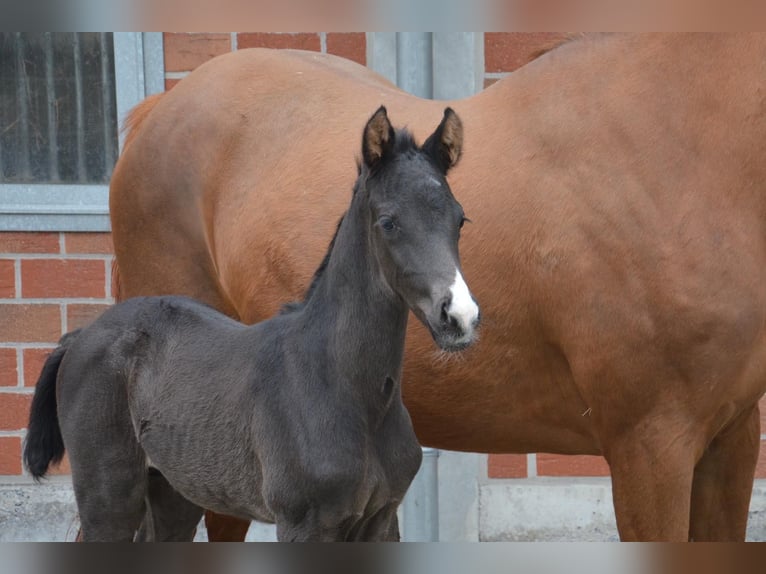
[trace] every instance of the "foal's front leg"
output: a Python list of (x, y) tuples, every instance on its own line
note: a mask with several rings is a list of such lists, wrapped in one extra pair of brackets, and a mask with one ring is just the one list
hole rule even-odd
[(331, 513), (324, 509), (315, 507), (308, 510), (300, 520), (292, 520), (285, 517), (277, 516), (275, 521), (277, 530), (277, 539), (281, 542), (337, 542), (348, 541), (350, 533), (358, 517), (351, 517), (345, 514)]
[(351, 537), (354, 541), (375, 542), (396, 542), (400, 541), (400, 533), (397, 512), (399, 503), (391, 503), (378, 510), (376, 513), (362, 521), (355, 527)]

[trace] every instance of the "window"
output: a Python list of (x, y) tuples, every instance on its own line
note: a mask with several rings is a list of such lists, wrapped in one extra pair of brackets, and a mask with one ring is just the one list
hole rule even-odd
[(0, 33), (0, 230), (105, 231), (109, 229), (108, 212), (108, 184), (119, 150), (119, 124), (128, 110), (147, 95), (163, 89), (164, 73), (162, 66), (162, 35), (158, 33)]
[(117, 128), (114, 83), (114, 49), (112, 33), (0, 33), (0, 127), (0, 183), (107, 183), (117, 156)]

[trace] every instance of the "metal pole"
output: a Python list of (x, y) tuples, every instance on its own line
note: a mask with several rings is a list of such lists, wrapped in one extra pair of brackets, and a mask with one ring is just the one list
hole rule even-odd
[(423, 98), (433, 98), (433, 44), (432, 33), (409, 33), (399, 32), (396, 39), (397, 57), (397, 85), (410, 93)]
[[(439, 541), (438, 482), (438, 463), (439, 451), (431, 448), (423, 448), (423, 462), (403, 502), (402, 513), (403, 517), (402, 540), (414, 542)], [(407, 33), (401, 32), (396, 34), (396, 82), (399, 87), (417, 96), (424, 98), (433, 98), (433, 33)]]
[(410, 487), (404, 499), (402, 507), (403, 522), (402, 527), (402, 540), (409, 542), (435, 542), (439, 540), (438, 484), (438, 465), (439, 451), (431, 448), (423, 448), (423, 459), (421, 467)]

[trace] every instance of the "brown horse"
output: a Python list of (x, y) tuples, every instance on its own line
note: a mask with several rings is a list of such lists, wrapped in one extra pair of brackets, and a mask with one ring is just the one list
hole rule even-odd
[[(543, 452), (604, 455), (610, 466), (617, 523), (622, 540), (743, 540), (760, 439), (758, 401), (766, 389), (766, 35), (623, 35), (587, 37), (561, 45), (476, 96), (450, 103), (465, 124), (464, 157), (450, 179), (472, 223), (465, 226), (462, 248), (474, 294), (483, 305), (483, 339), (459, 361), (447, 365), (435, 355), (426, 329), (411, 321), (404, 370), (404, 397), (422, 444), (448, 449), (500, 453)], [(112, 178), (111, 204), (114, 244), (121, 280), (120, 297), (167, 293), (192, 295), (248, 323), (264, 319), (288, 299), (301, 296), (348, 201), (355, 132), (375, 106), (383, 104), (421, 139), (441, 116), (445, 103), (419, 99), (403, 92), (363, 67), (331, 56), (291, 51), (243, 50), (206, 63), (167, 93), (147, 100), (133, 113), (128, 143)], [(336, 151), (334, 163), (318, 150), (317, 142)]]

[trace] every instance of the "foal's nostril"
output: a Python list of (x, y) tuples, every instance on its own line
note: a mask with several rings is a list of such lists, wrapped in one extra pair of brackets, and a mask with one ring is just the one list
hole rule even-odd
[(447, 297), (443, 302), (441, 306), (441, 322), (444, 327), (455, 331), (459, 331), (461, 330), (458, 318), (449, 311), (452, 303), (452, 297)]
[(450, 323), (450, 318), (448, 310), (451, 300), (448, 298), (443, 301), (441, 308), (441, 320), (442, 324), (446, 325)]

